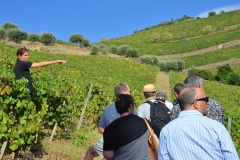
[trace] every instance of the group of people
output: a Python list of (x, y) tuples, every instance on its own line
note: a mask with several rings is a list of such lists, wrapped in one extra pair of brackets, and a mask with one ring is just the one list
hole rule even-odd
[[(138, 107), (138, 113), (136, 110), (130, 88), (127, 83), (120, 83), (115, 86), (115, 101), (105, 108), (98, 124), (98, 132), (103, 134), (103, 138), (99, 139), (96, 143), (87, 150), (84, 160), (93, 160), (94, 157), (101, 156), (108, 160), (150, 160), (148, 153), (148, 129), (143, 118), (145, 118), (151, 123), (151, 108), (153, 103), (161, 103), (160, 107), (166, 107), (166, 114), (169, 114), (169, 122), (161, 129), (160, 133), (156, 133), (159, 137), (159, 141), (158, 160), (181, 159), (181, 160), (190, 159), (202, 159), (207, 160), (224, 159), (235, 160), (239, 159), (238, 155), (229, 134), (224, 126), (224, 111), (220, 104), (215, 100), (206, 96), (203, 85), (202, 77), (191, 75), (185, 79), (184, 83), (177, 83), (174, 87), (174, 92), (175, 100), (172, 104), (168, 100), (167, 94), (163, 92), (157, 92), (153, 84), (148, 84), (144, 86), (142, 91), (147, 101)], [(47, 66), (57, 63), (66, 64), (66, 60), (58, 60), (33, 63), (28, 61), (29, 55), (27, 48), (21, 48), (17, 50), (17, 60), (14, 68), (14, 72), (17, 80), (23, 77), (29, 81), (27, 86), (30, 91), (29, 98), (32, 99), (34, 91), (31, 77), (29, 69)]]
[(170, 117), (171, 121), (163, 127), (159, 134), (159, 141), (158, 160), (180, 159), (215, 159), (225, 159), (238, 160), (239, 158), (235, 147), (229, 134), (223, 124), (224, 122), (224, 110), (217, 101), (206, 96), (203, 85), (202, 78), (196, 75), (190, 75), (185, 79), (184, 83), (177, 83), (174, 87), (174, 94), (176, 99), (171, 106), (166, 104), (167, 98), (167, 94), (163, 92), (157, 92), (153, 84), (148, 84), (144, 86), (142, 91), (147, 102), (145, 102), (138, 107), (138, 112), (135, 111), (134, 100), (131, 95), (130, 88), (127, 83), (119, 83), (115, 88), (116, 100), (111, 104), (105, 108), (98, 124), (98, 132), (104, 135), (101, 139), (87, 150), (84, 160), (92, 160), (95, 156), (100, 156), (108, 160), (123, 160), (149, 160), (151, 159), (148, 153), (148, 130), (143, 118), (145, 118), (151, 123), (151, 118), (150, 111), (151, 105), (147, 101), (163, 103), (170, 111)]

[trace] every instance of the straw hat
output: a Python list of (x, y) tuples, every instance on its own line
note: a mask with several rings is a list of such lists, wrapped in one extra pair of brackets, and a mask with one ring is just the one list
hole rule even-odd
[(148, 84), (144, 86), (142, 92), (155, 92), (158, 90), (156, 90), (154, 85), (152, 84)]

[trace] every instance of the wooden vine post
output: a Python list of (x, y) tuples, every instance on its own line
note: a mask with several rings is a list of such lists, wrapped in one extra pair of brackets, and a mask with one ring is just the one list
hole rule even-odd
[[(54, 128), (53, 128), (51, 136), (49, 141), (51, 142), (53, 139), (53, 137), (56, 131), (58, 123), (55, 123)], [(65, 105), (65, 101), (63, 101), (63, 105)]]
[(231, 123), (232, 119), (230, 118), (228, 118), (228, 131), (231, 136)]
[(93, 84), (91, 84), (87, 97), (83, 108), (79, 122), (77, 128), (77, 130), (79, 130), (81, 126), (84, 114), (85, 114), (86, 107), (92, 91)]
[(7, 145), (7, 141), (4, 141), (3, 146), (2, 144), (1, 151), (0, 158), (1, 160), (3, 156)]

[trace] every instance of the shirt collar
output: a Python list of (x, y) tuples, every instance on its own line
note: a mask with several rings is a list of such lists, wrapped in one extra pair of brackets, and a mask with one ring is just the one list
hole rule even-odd
[(178, 117), (183, 117), (191, 115), (192, 116), (202, 116), (204, 115), (200, 112), (195, 110), (185, 110), (187, 111), (182, 111), (180, 112)]

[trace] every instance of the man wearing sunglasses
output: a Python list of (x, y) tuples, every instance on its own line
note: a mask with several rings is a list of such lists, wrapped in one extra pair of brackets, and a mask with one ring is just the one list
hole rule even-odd
[[(220, 122), (220, 123), (224, 124), (224, 110), (221, 106), (216, 100), (209, 98), (209, 102), (207, 106), (207, 112), (206, 116), (210, 118)], [(184, 82), (184, 87), (195, 87), (204, 88), (203, 83), (203, 82), (202, 78), (196, 75), (191, 75), (187, 77)]]
[(236, 149), (229, 134), (226, 129), (222, 124), (215, 120), (208, 118), (205, 116), (208, 112), (207, 107), (208, 102), (209, 104), (209, 99), (206, 95), (203, 88), (195, 87), (186, 87), (181, 90), (179, 95), (178, 100), (181, 110), (182, 110), (179, 114), (178, 118), (172, 121), (165, 126), (160, 133), (160, 142), (158, 155), (158, 159), (164, 160), (181, 159), (187, 160), (198, 159), (210, 160), (214, 159), (220, 159), (235, 160), (239, 159)]
[[(224, 124), (224, 110), (221, 106), (216, 100), (209, 98), (209, 102), (207, 106), (207, 113), (206, 115), (207, 117), (220, 122), (220, 123)], [(183, 87), (195, 87), (204, 88), (203, 85), (202, 78), (198, 76), (194, 75), (190, 75), (185, 79)], [(171, 118), (172, 120), (176, 118), (181, 110), (179, 106), (180, 105), (177, 105), (173, 107)]]

